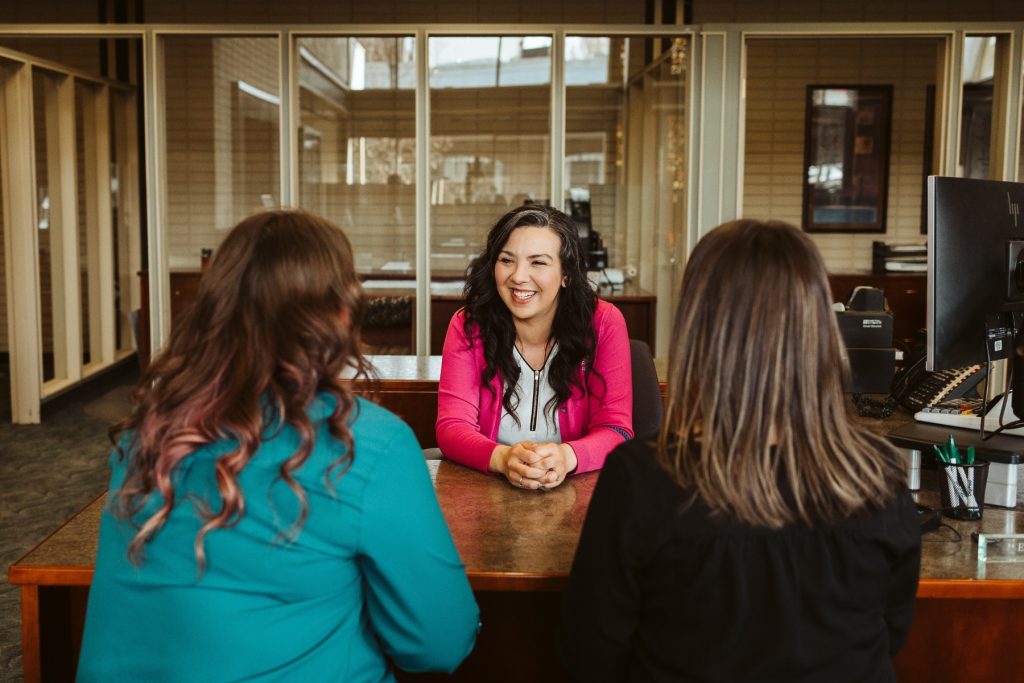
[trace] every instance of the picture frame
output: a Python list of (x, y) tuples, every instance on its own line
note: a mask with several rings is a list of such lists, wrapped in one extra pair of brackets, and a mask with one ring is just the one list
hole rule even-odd
[(886, 222), (892, 102), (892, 85), (841, 85), (813, 84), (806, 87), (804, 174), (802, 222), (804, 230), (810, 232), (844, 232), (885, 233)]

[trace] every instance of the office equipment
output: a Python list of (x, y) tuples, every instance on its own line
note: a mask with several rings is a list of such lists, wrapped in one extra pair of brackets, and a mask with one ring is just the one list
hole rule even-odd
[(586, 249), (592, 228), (590, 200), (568, 200), (568, 210), (571, 217), (575, 223), (581, 240)]
[[(1019, 209), (1024, 202), (1024, 184), (995, 181), (931, 176), (928, 180), (928, 243), (927, 370), (935, 371), (1011, 358), (1013, 349), (1024, 341), (1020, 334), (1024, 320), (1024, 224)], [(1021, 372), (1012, 373), (1012, 404), (1017, 415), (1024, 414), (1024, 356), (1018, 356), (1014, 365), (1021, 365)]]
[(872, 272), (878, 274), (889, 272), (927, 272), (927, 247), (926, 243), (905, 245), (889, 245), (881, 241), (872, 241)]
[[(983, 502), (988, 506), (1012, 507), (1016, 505), (1019, 470), (1024, 452), (1024, 439), (1002, 434), (992, 435), (983, 440), (978, 436), (976, 416), (935, 415), (939, 418), (949, 418), (949, 424), (928, 424), (919, 422), (906, 424), (888, 433), (888, 440), (899, 448), (920, 450), (924, 454), (933, 454), (933, 445), (945, 443), (952, 433), (957, 443), (963, 446), (974, 445), (978, 458), (989, 462), (988, 478)], [(967, 424), (973, 418), (973, 429)], [(956, 417), (961, 421), (955, 425)]]
[(613, 287), (625, 284), (625, 277), (622, 269), (614, 268), (603, 268), (599, 270), (587, 270), (587, 278), (590, 282), (599, 287), (604, 286), (609, 286)]
[[(940, 412), (923, 409), (915, 413), (915, 420), (928, 423), (949, 426), (976, 431), (983, 429), (987, 433), (991, 433), (1003, 426), (999, 433), (1014, 436), (1024, 436), (1024, 425), (1013, 427), (1005, 427), (1018, 419), (1008, 404), (1004, 407), (1004, 397), (1000, 397), (988, 407), (987, 413), (983, 416), (977, 412), (963, 413)], [(1024, 442), (1019, 447), (1024, 452)]]
[(599, 232), (593, 229), (591, 214), (591, 205), (589, 200), (575, 200), (569, 199), (567, 203), (567, 210), (577, 227), (585, 255), (585, 260), (589, 270), (597, 270), (605, 268), (608, 264), (608, 254)]
[(918, 343), (923, 343), (923, 329), (925, 325), (926, 309), (926, 273), (895, 273), (875, 274), (864, 272), (830, 273), (829, 282), (833, 301), (847, 302), (850, 293), (855, 287), (866, 285), (883, 290), (885, 295), (886, 309), (892, 313), (893, 323), (894, 345), (907, 352)]
[(916, 491), (920, 489), (920, 473), (921, 467), (922, 455), (921, 450), (914, 448), (908, 449), (901, 449), (907, 468), (907, 488), (912, 491)]
[(927, 372), (926, 367), (926, 357), (923, 347), (918, 347), (908, 355), (900, 372), (893, 379), (891, 394), (900, 404), (912, 411), (920, 411), (944, 401), (977, 395), (975, 389), (979, 382), (987, 376), (987, 366), (979, 364), (935, 372)]
[(850, 368), (850, 381), (847, 390), (855, 394), (884, 394), (889, 392), (895, 368), (896, 351), (893, 345), (893, 324), (892, 315), (884, 310), (884, 294), (880, 289), (865, 287), (856, 287), (852, 293), (845, 309), (836, 313), (839, 329), (845, 346)]

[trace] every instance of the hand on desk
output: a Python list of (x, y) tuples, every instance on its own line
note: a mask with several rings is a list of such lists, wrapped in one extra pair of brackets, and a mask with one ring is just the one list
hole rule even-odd
[(509, 446), (498, 445), (491, 454), (490, 470), (503, 474), (514, 487), (530, 490), (554, 488), (564, 482), (566, 475), (577, 467), (577, 458), (571, 446), (552, 442), (536, 443), (525, 441)]

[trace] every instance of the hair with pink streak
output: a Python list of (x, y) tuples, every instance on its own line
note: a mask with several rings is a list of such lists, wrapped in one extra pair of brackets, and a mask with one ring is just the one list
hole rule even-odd
[[(216, 511), (204, 500), (196, 507), (204, 522), (193, 543), (200, 572), (205, 568), (204, 537), (212, 530), (235, 526), (245, 514), (245, 501), (237, 478), (256, 452), (267, 429), (292, 426), (300, 436), (299, 448), (280, 466), (279, 475), (299, 499), (300, 512), (289, 531), (301, 530), (308, 512), (307, 495), (291, 474), (305, 463), (314, 446), (314, 428), (305, 410), (320, 391), (337, 399), (333, 413), (327, 418), (330, 433), (344, 446), (337, 460), (323, 473), (328, 487), (345, 472), (354, 455), (350, 424), (356, 401), (348, 384), (339, 379), (345, 370), (368, 376), (370, 370), (360, 351), (359, 323), (364, 309), (364, 295), (355, 271), (351, 245), (342, 230), (324, 219), (301, 211), (269, 211), (246, 218), (228, 234), (200, 283), (196, 298), (173, 328), (166, 348), (154, 358), (133, 393), (133, 412), (109, 431), (121, 458), (128, 458), (126, 477), (112, 500), (113, 514), (128, 518), (137, 515), (156, 494), (161, 507), (143, 522), (128, 549), (129, 559), (141, 564), (145, 545), (164, 524), (176, 504), (173, 473), (197, 448), (216, 441), (235, 440), (239, 448), (216, 459), (216, 483), (223, 504)], [(125, 432), (131, 436), (123, 449), (119, 437)]]

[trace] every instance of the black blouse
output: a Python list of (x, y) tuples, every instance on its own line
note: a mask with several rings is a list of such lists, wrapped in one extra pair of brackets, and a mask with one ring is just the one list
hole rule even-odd
[(700, 502), (684, 506), (689, 497), (656, 462), (653, 445), (637, 440), (625, 443), (609, 455), (593, 495), (564, 598), (561, 641), (563, 659), (578, 681), (817, 681), (838, 682), (896, 681), (890, 659), (904, 643), (910, 627), (920, 565), (920, 530), (914, 503), (906, 490), (881, 510), (867, 511), (830, 526), (815, 528), (793, 525), (776, 530), (752, 527), (725, 515), (714, 515)]

